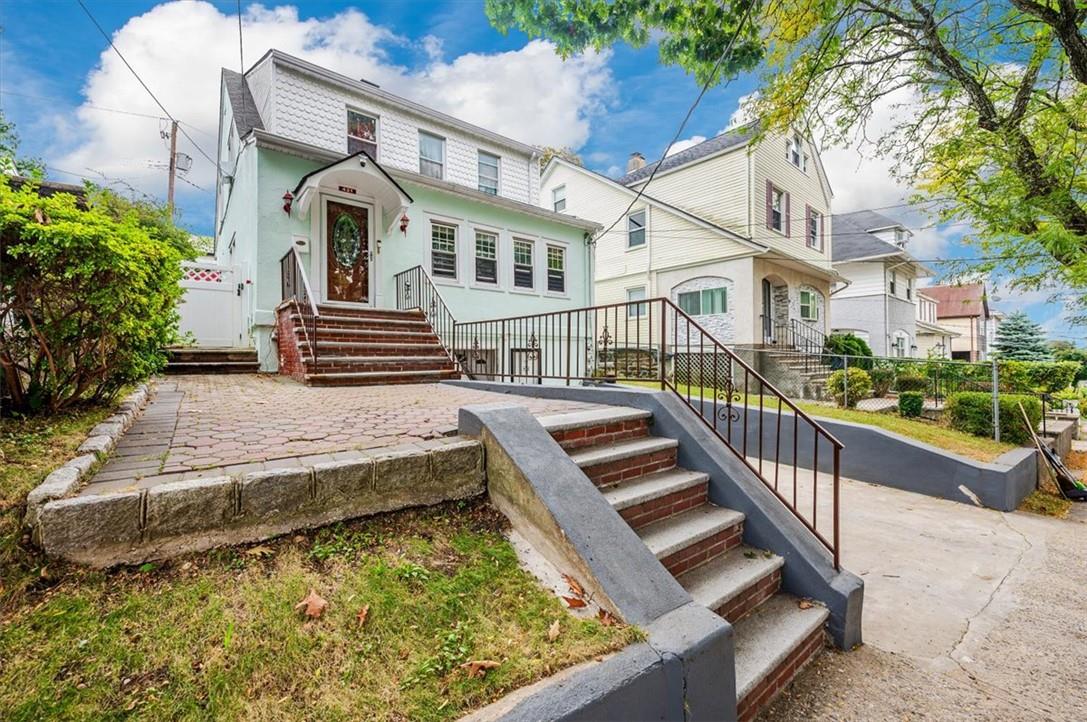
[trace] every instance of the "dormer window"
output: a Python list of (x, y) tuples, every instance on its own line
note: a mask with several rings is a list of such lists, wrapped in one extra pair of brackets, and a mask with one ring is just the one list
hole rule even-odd
[(556, 212), (564, 212), (566, 207), (566, 191), (565, 184), (552, 189), (552, 198), (553, 210)]
[(347, 109), (347, 149), (349, 154), (353, 154), (363, 150), (376, 160), (378, 155), (377, 134), (377, 119), (362, 113)]
[(798, 168), (806, 172), (807, 168), (808, 155), (804, 152), (802, 138), (798, 133), (794, 133), (792, 136), (786, 139), (786, 159), (792, 164)]

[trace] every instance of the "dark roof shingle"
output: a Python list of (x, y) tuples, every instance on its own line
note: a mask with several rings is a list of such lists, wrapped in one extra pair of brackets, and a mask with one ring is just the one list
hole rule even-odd
[(264, 129), (260, 115), (246, 78), (238, 72), (223, 68), (222, 75), (228, 98), (239, 137), (243, 138), (253, 129)]
[(690, 163), (707, 156), (727, 149), (745, 144), (754, 136), (757, 129), (757, 123), (753, 122), (740, 127), (728, 130), (714, 137), (658, 161), (626, 174), (617, 179), (620, 184), (631, 185), (649, 177), (655, 166), (660, 165), (659, 173)]
[(834, 215), (832, 227), (832, 260), (836, 263), (859, 259), (899, 253), (905, 253), (904, 249), (892, 243), (880, 239), (868, 231), (890, 227), (903, 227), (901, 223), (874, 211), (863, 210), (854, 212)]

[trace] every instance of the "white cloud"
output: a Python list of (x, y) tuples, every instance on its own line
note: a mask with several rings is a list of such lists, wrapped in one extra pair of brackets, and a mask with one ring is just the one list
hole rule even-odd
[[(250, 5), (244, 15), (245, 58), (247, 66), (273, 47), (352, 77), (369, 79), (386, 89), (503, 134), (535, 144), (580, 147), (588, 138), (591, 119), (610, 102), (613, 85), (606, 54), (587, 54), (562, 62), (548, 42), (532, 41), (519, 50), (492, 54), (469, 53), (444, 62), (440, 39), (428, 35), (414, 42), (374, 23), (354, 8), (323, 18), (300, 18), (296, 7)], [(215, 158), (220, 68), (239, 68), (237, 18), (204, 1), (180, 0), (163, 4), (131, 19), (114, 34), (113, 41), (171, 114), (190, 125), (185, 129), (208, 154)], [(166, 161), (168, 153), (155, 120), (98, 112), (87, 106), (96, 105), (158, 115), (162, 113), (111, 48), (102, 51), (99, 65), (88, 74), (84, 89), (85, 104), (77, 109), (48, 159), (58, 167), (79, 172), (94, 169), (164, 196), (163, 170), (148, 167), (148, 161)], [(183, 137), (178, 149), (195, 157), (189, 179), (211, 190), (214, 184), (214, 167)], [(416, 45), (427, 60), (423, 67), (409, 68), (393, 63), (386, 48)], [(182, 184), (180, 194), (196, 192)]]
[(689, 138), (678, 140), (669, 147), (666, 153), (666, 157), (674, 154), (704, 142), (707, 138), (704, 136), (696, 135)]

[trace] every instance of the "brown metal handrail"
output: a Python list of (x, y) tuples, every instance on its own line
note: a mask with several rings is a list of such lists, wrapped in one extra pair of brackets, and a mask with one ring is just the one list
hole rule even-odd
[(426, 270), (418, 265), (394, 275), (397, 306), (398, 310), (418, 309), (422, 312), (453, 363), (460, 367), (459, 359), (455, 356), (452, 341), (457, 323)]
[[(310, 347), (312, 363), (316, 366), (318, 355), (318, 347), (317, 338), (320, 313), (313, 293), (304, 269), (304, 265), (297, 248), (293, 247), (280, 259), (282, 300), (293, 302), (303, 322), (302, 326), (307, 342)], [(306, 315), (302, 305), (308, 306), (311, 318), (312, 335), (306, 327)]]
[[(623, 381), (649, 384), (674, 393), (774, 494), (832, 554), (835, 567), (839, 566), (840, 441), (778, 390), (736, 352), (722, 345), (714, 336), (667, 298), (656, 299), (469, 322), (453, 322), (452, 348), (463, 372), (474, 378), (526, 383), (604, 381)], [(830, 529), (825, 533), (820, 526), (819, 486), (830, 482)], [(809, 481), (800, 475), (801, 456), (810, 461), (810, 491), (800, 488)], [(820, 448), (829, 477), (820, 478)], [(786, 489), (791, 464), (792, 492)]]

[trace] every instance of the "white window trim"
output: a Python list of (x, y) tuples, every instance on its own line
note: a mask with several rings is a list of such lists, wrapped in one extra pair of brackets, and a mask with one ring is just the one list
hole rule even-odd
[[(348, 116), (348, 112), (353, 112), (370, 117), (374, 118), (375, 122), (375, 135), (376, 155), (380, 157), (381, 151), (381, 137), (382, 127), (381, 118), (379, 114), (346, 104), (344, 118), (346, 127)], [(348, 138), (354, 137), (360, 140), (365, 140), (354, 136), (350, 136), (346, 131), (345, 126), (345, 145)], [(375, 162), (381, 159), (374, 157)]]
[[(800, 320), (808, 322), (817, 322), (820, 320), (819, 316), (818, 295), (815, 291), (808, 289), (799, 289), (798, 297)], [(803, 298), (806, 293), (809, 297), (810, 301), (807, 305), (812, 312), (814, 316), (805, 316)]]
[[(648, 311), (648, 305), (649, 299), (647, 285), (643, 285), (633, 286), (625, 288), (624, 292), (625, 296), (625, 303), (630, 304), (636, 303), (643, 304), (642, 307), (638, 308), (639, 313), (630, 316), (630, 305), (626, 309), (626, 318), (631, 319), (637, 319), (646, 318)], [(641, 290), (645, 295), (644, 299), (636, 300), (630, 300), (629, 292), (635, 290)]]
[[(648, 208), (644, 207), (639, 209), (632, 209), (625, 217), (625, 223), (624, 234), (626, 238), (624, 246), (626, 252), (642, 250), (648, 248), (649, 238), (649, 215)], [(630, 218), (640, 213), (643, 214), (643, 224), (642, 228), (644, 237), (643, 243), (631, 246), (630, 241)]]
[(545, 296), (553, 298), (567, 299), (570, 298), (570, 288), (572, 276), (570, 269), (570, 261), (571, 257), (570, 248), (570, 244), (566, 242), (552, 239), (543, 239), (544, 251), (544, 266), (545, 274), (547, 271), (547, 248), (551, 247), (563, 249), (564, 255), (564, 292), (557, 292), (549, 291), (545, 277), (543, 288)]
[[(481, 184), (481, 179), (483, 177), (479, 175), (480, 158), (480, 154), (485, 154), (491, 156), (496, 159), (495, 196), (502, 196), (502, 156), (484, 149), (477, 148), (477, 190)], [(444, 162), (443, 164), (443, 173), (444, 171)], [(482, 190), (479, 192), (487, 192)]]
[[(536, 235), (511, 232), (510, 251), (509, 281), (508, 292), (515, 294), (540, 296), (540, 255), (541, 239)], [(516, 260), (514, 246), (517, 241), (532, 242), (533, 276), (533, 284), (531, 288), (516, 286), (515, 273), (515, 266)]]
[[(564, 213), (566, 212), (567, 199), (566, 192), (566, 184), (562, 184), (551, 189), (551, 209), (553, 212)], [(562, 192), (563, 210), (555, 210), (556, 200), (556, 194), (560, 191)]]
[[(786, 202), (785, 204), (786, 191), (770, 180), (771, 188), (771, 201), (770, 208), (771, 218), (768, 220), (769, 230), (785, 237), (786, 221)], [(775, 192), (780, 195), (781, 201), (781, 207), (780, 211), (781, 221), (781, 228), (775, 228), (772, 224), (773, 202)]]
[[(426, 268), (433, 282), (437, 285), (464, 287), (463, 252), (464, 224), (460, 219), (434, 214), (426, 214), (426, 231), (425, 246)], [(456, 264), (455, 269), (457, 274), (456, 279), (434, 276), (433, 269), (432, 252), (433, 248), (432, 231), (431, 225), (435, 223), (456, 228), (455, 241)]]
[[(503, 276), (502, 271), (502, 234), (500, 230), (492, 228), (479, 224), (470, 224), (472, 239), (471, 273), (468, 279), (468, 286), (482, 290), (496, 290), (501, 289)], [(476, 263), (477, 257), (476, 236), (477, 232), (493, 235), (495, 239), (495, 282), (479, 281), (476, 276)]]
[[(727, 285), (722, 285), (676, 292), (676, 305), (679, 306), (679, 296), (691, 293), (699, 293), (699, 298), (700, 312), (697, 314), (689, 314), (693, 317), (712, 316), (719, 316), (728, 314), (731, 301), (729, 291)], [(720, 313), (702, 313), (703, 304), (702, 299), (702, 294), (708, 291), (713, 291), (721, 289), (724, 293), (725, 304), (724, 311)]]
[[(812, 226), (806, 229), (808, 236), (805, 240), (807, 247), (818, 252), (824, 252), (823, 241), (825, 231), (822, 226), (825, 220), (824, 214), (813, 206), (810, 211)], [(815, 235), (814, 240), (811, 236), (811, 230), (815, 230)]]
[(424, 135), (441, 141), (441, 175), (439, 180), (445, 180), (447, 168), (447, 138), (432, 132), (421, 129), (418, 129), (418, 134), (417, 153), (419, 162), (418, 171), (421, 175), (428, 177), (432, 177), (422, 172), (422, 163), (425, 159), (428, 162), (435, 162), (431, 159), (422, 157), (422, 139)]

